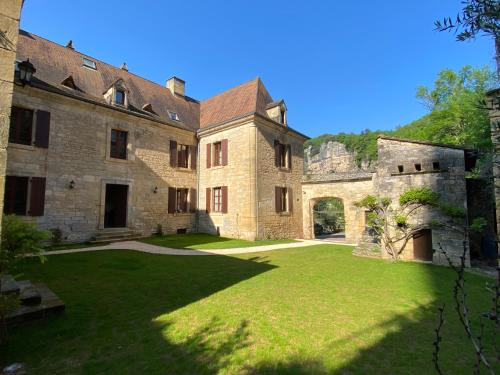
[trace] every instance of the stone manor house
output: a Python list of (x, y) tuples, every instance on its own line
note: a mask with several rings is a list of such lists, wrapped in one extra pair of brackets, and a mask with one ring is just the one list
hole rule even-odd
[[(363, 171), (326, 166), (320, 168), (331, 172), (304, 176), (304, 155), (303, 144), (307, 137), (288, 126), (286, 105), (283, 100), (274, 100), (258, 77), (202, 101), (191, 98), (182, 79), (173, 76), (162, 86), (129, 72), (125, 64), (117, 68), (75, 50), (71, 42), (63, 46), (14, 27), (18, 47), (10, 62), (15, 66), (12, 103), (9, 107), (4, 212), (20, 215), (44, 229), (58, 229), (65, 241), (73, 242), (147, 236), (160, 230), (166, 233), (202, 232), (243, 239), (288, 238), (315, 238), (312, 207), (319, 198), (334, 197), (344, 200), (347, 242), (360, 243), (366, 230), (366, 213), (353, 204), (365, 194), (380, 194), (395, 197), (407, 188), (415, 186), (431, 186), (458, 205), (467, 209), (468, 200), (465, 171), (473, 166), (476, 157), (469, 150), (382, 137), (378, 139), (379, 157), (377, 171)], [(404, 258), (443, 261), (432, 253), (432, 246), (446, 238), (458, 244), (460, 240), (438, 231), (422, 233), (408, 247)], [(20, 82), (20, 66), (28, 61), (36, 70), (28, 85)], [(346, 155), (338, 154), (328, 160), (342, 166)]]

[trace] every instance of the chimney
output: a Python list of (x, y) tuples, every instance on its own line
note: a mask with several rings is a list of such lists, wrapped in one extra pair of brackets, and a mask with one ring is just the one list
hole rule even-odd
[(184, 96), (185, 94), (185, 81), (177, 77), (174, 76), (167, 80), (166, 85), (173, 95)]
[(71, 41), (70, 39), (66, 46), (66, 48), (68, 48), (72, 50), (74, 50), (72, 39)]

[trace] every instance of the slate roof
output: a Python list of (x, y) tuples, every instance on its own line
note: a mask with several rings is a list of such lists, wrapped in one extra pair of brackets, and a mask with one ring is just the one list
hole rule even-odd
[[(128, 91), (128, 110), (150, 118), (176, 124), (176, 126), (192, 131), (223, 123), (242, 117), (256, 113), (268, 118), (265, 108), (274, 101), (258, 77), (200, 102), (187, 96), (182, 97), (173, 95), (168, 88), (138, 76), (124, 69), (118, 68), (75, 50), (58, 44), (26, 31), (20, 30), (17, 54), (17, 61), (30, 60), (36, 69), (32, 85), (51, 91), (105, 104), (104, 93), (116, 82), (121, 80)], [(83, 66), (83, 58), (95, 61), (96, 70)], [(168, 111), (175, 111), (179, 116), (179, 122), (171, 120)], [(62, 82), (66, 80), (71, 82), (71, 78), (77, 89), (64, 86)]]

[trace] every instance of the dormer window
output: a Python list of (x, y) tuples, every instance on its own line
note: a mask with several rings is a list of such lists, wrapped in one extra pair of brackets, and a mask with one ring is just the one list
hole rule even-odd
[(82, 58), (83, 62), (83, 66), (84, 66), (91, 69), (96, 70), (96, 63), (92, 60), (86, 58)]
[(285, 104), (283, 100), (279, 100), (274, 102), (270, 103), (266, 106), (266, 111), (268, 116), (274, 121), (281, 124), (286, 126), (287, 123), (286, 114), (287, 109)]
[(180, 121), (179, 117), (177, 113), (178, 112), (168, 111), (170, 119), (174, 120), (175, 121)]
[(117, 89), (115, 95), (115, 103), (119, 105), (124, 105), (125, 103), (125, 93), (123, 90)]

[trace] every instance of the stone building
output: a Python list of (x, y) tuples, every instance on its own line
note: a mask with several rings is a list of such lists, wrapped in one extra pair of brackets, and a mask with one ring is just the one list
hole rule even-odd
[(142, 235), (149, 235), (161, 229), (165, 233), (200, 231), (247, 239), (302, 236), (301, 180), (303, 171), (302, 144), (308, 138), (287, 126), (285, 102), (272, 100), (259, 77), (201, 102), (186, 95), (185, 81), (173, 76), (162, 86), (130, 73), (126, 65), (117, 68), (75, 50), (71, 42), (62, 46), (25, 31), (19, 31), (17, 63), (29, 60), (36, 70), (30, 84), (14, 86), (7, 153), (5, 212), (21, 215), (45, 229), (58, 229), (66, 241), (80, 241)]
[[(366, 213), (364, 209), (357, 207), (355, 203), (368, 195), (391, 198), (392, 202), (397, 202), (400, 195), (405, 191), (414, 187), (428, 187), (439, 193), (442, 201), (454, 206), (462, 208), (467, 212), (467, 188), (465, 172), (474, 168), (476, 155), (473, 151), (451, 146), (379, 136), (377, 141), (378, 151), (378, 159), (372, 172), (354, 165), (345, 152), (333, 153), (332, 158), (337, 155), (341, 162), (330, 161), (330, 165), (335, 165), (336, 169), (332, 173), (305, 175), (303, 186), (304, 238), (314, 238), (314, 224), (312, 216), (312, 208), (316, 201), (327, 198), (338, 198), (343, 201), (345, 214), (345, 242), (356, 244), (362, 243), (366, 228)], [(415, 259), (431, 261), (442, 265), (445, 261), (441, 255), (432, 251), (437, 248), (439, 243), (450, 252), (456, 262), (462, 248), (463, 235), (442, 229), (431, 229), (421, 232), (418, 237), (408, 243), (402, 255), (403, 259), (411, 260)], [(419, 219), (429, 221), (440, 218), (440, 214), (435, 210), (424, 210)], [(354, 158), (351, 152), (350, 158)]]

